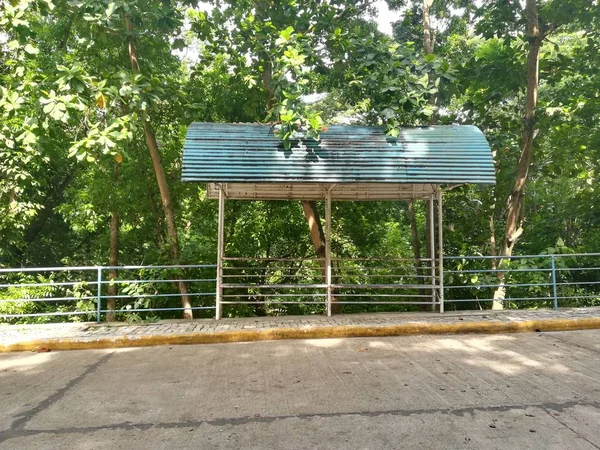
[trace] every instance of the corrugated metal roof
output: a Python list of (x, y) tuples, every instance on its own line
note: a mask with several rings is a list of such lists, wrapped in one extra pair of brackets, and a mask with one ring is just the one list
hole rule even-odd
[(495, 173), (490, 147), (482, 132), (475, 126), (437, 126), (402, 128), (398, 139), (389, 138), (382, 127), (334, 125), (321, 134), (320, 142), (312, 140), (295, 140), (290, 150), (284, 150), (282, 141), (273, 134), (273, 126), (262, 124), (238, 124), (192, 123), (189, 127), (184, 146), (182, 181), (246, 183), (294, 182), (301, 183), (426, 183), (443, 184), (466, 183), (495, 184)]

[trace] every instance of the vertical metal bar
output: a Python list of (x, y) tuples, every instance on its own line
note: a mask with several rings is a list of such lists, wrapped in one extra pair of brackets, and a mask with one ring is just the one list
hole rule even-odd
[(102, 300), (102, 267), (98, 267), (97, 270), (97, 322), (101, 322)]
[(439, 291), (440, 313), (444, 313), (444, 286), (443, 247), (443, 212), (442, 191), (441, 186), (438, 186), (438, 194), (437, 192), (438, 200), (438, 271)]
[(223, 271), (224, 243), (224, 210), (225, 200), (222, 184), (219, 187), (219, 197), (218, 220), (218, 244), (216, 284), (216, 298), (215, 319), (219, 320), (222, 316), (222, 299), (223, 289), (222, 287)]
[(434, 194), (432, 194), (429, 199), (429, 221), (430, 225), (429, 230), (430, 234), (429, 238), (430, 242), (430, 256), (429, 254), (430, 262), (431, 289), (432, 301), (432, 311), (435, 311), (436, 295), (436, 280), (435, 257), (435, 238), (434, 205)]
[(331, 188), (327, 189), (326, 204), (326, 209), (325, 214), (326, 218), (325, 245), (326, 273), (327, 297), (327, 303), (326, 308), (328, 317), (332, 315), (332, 278), (331, 255)]
[(551, 259), (552, 281), (553, 291), (554, 309), (556, 310), (558, 307), (557, 286), (556, 279), (556, 277), (555, 256), (551, 254)]

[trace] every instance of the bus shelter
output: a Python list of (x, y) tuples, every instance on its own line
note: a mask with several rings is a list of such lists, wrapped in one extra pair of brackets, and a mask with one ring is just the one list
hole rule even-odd
[[(388, 136), (382, 127), (339, 125), (331, 126), (316, 140), (298, 136), (287, 150), (275, 133), (275, 126), (266, 124), (192, 123), (188, 130), (184, 147), (182, 181), (207, 183), (207, 197), (219, 200), (216, 314), (217, 319), (221, 317), (223, 305), (228, 303), (223, 296), (223, 289), (234, 286), (224, 282), (225, 245), (224, 240), (224, 217), (226, 200), (282, 200), (325, 201), (325, 250), (323, 282), (312, 287), (322, 289), (327, 315), (331, 315), (335, 290), (349, 286), (336, 284), (332, 278), (331, 231), (331, 201), (379, 201), (420, 200), (429, 202), (430, 248), (427, 283), (419, 282), (411, 288), (431, 290), (431, 305), (444, 312), (443, 247), (443, 191), (464, 184), (495, 184), (495, 171), (490, 147), (482, 132), (473, 125), (445, 125), (401, 128), (398, 137)], [(393, 282), (368, 288), (397, 288), (402, 284)], [(437, 227), (434, 218), (437, 204)]]

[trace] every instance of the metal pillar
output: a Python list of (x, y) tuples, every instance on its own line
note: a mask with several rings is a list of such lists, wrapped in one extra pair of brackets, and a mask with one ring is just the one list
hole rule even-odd
[(98, 266), (97, 271), (97, 323), (101, 322), (102, 302), (102, 268)]
[(224, 215), (225, 199), (222, 184), (219, 187), (219, 197), (218, 220), (218, 244), (216, 284), (216, 300), (215, 319), (219, 320), (222, 315), (222, 296), (223, 290), (222, 286), (223, 274), (224, 240)]
[(551, 274), (552, 278), (553, 294), (553, 307), (555, 310), (558, 309), (557, 285), (556, 278), (556, 273), (555, 256), (551, 254)]
[(325, 252), (327, 296), (326, 304), (327, 314), (328, 317), (332, 315), (332, 278), (331, 255), (331, 187), (327, 190), (325, 214), (326, 219), (325, 242)]
[(434, 209), (434, 194), (432, 194), (429, 199), (429, 221), (430, 225), (429, 230), (430, 234), (429, 238), (430, 242), (430, 256), (429, 254), (430, 264), (431, 287), (432, 305), (432, 311), (435, 311), (436, 305), (436, 281), (435, 258), (435, 232)]
[(442, 191), (441, 186), (438, 186), (437, 198), (438, 202), (438, 269), (439, 291), (440, 313), (444, 313), (444, 281), (443, 252), (443, 212)]

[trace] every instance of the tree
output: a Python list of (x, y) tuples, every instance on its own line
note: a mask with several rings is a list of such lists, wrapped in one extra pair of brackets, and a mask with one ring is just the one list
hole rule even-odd
[[(108, 36), (118, 34), (125, 36), (123, 50), (128, 49), (132, 70), (139, 73), (139, 64), (131, 14), (137, 15), (143, 11), (146, 19), (155, 20), (153, 26), (162, 26), (165, 35), (154, 42), (153, 52), (165, 50), (164, 41), (180, 23), (177, 19), (178, 11), (166, 5), (147, 2), (110, 4), (94, 1), (83, 1), (70, 4), (35, 3), (35, 8), (27, 10), (29, 2), (23, 2), (7, 9), (5, 22), (15, 27), (7, 29), (17, 37), (13, 42), (14, 51), (20, 55), (38, 55), (39, 51), (29, 41), (31, 37), (40, 38), (42, 33), (22, 33), (23, 16), (36, 21), (37, 26), (29, 29), (52, 33), (64, 24), (61, 20), (45, 21), (42, 15), (57, 7), (51, 18), (67, 17), (66, 30), (60, 37), (59, 49), (65, 49), (76, 42), (70, 53), (60, 52), (58, 60), (50, 53), (44, 56), (50, 75), (44, 78), (42, 83), (34, 83), (27, 99), (34, 105), (40, 96), (45, 130), (52, 126), (63, 131), (62, 144), (58, 138), (56, 148), (89, 163), (101, 162), (105, 155), (122, 158), (116, 147), (133, 140), (136, 120), (140, 116), (155, 171), (167, 224), (168, 245), (174, 262), (179, 262), (179, 246), (173, 206), (163, 165), (160, 159), (157, 140), (147, 115), (163, 90), (157, 85), (157, 80), (131, 75), (123, 68), (115, 72), (121, 53)], [(190, 302), (184, 282), (178, 282), (185, 316), (191, 318)], [(116, 261), (116, 233), (114, 229), (118, 221), (115, 208), (112, 213), (111, 260)], [(32, 133), (31, 143), (37, 143), (38, 136), (46, 137), (35, 124), (36, 133)], [(54, 202), (43, 210), (50, 212), (56, 206)], [(78, 53), (81, 59), (74, 63), (71, 57)], [(56, 40), (47, 39), (49, 44), (56, 45)], [(65, 148), (63, 143), (70, 143), (70, 148)], [(80, 43), (87, 43), (87, 48), (81, 47)], [(97, 54), (90, 53), (90, 49), (97, 50)], [(58, 69), (52, 74), (52, 66)], [(112, 67), (108, 71), (103, 67)]]
[[(140, 116), (147, 146), (149, 151), (161, 197), (162, 205), (166, 221), (168, 237), (168, 245), (174, 262), (179, 263), (180, 257), (179, 243), (174, 208), (157, 140), (146, 109), (142, 109)], [(125, 9), (124, 16), (125, 26), (128, 33), (128, 55), (132, 70), (139, 74), (141, 73), (140, 64), (140, 58), (134, 38), (135, 32), (132, 19), (129, 12)], [(191, 308), (191, 303), (186, 284), (183, 280), (183, 277), (179, 276), (177, 284), (180, 292), (184, 319), (193, 319), (193, 311)]]
[[(528, 53), (527, 72), (526, 102), (523, 120), (523, 130), (521, 138), (521, 153), (517, 167), (517, 173), (512, 191), (508, 199), (507, 216), (506, 226), (500, 252), (500, 257), (511, 256), (515, 245), (523, 231), (522, 224), (522, 211), (525, 194), (525, 186), (532, 158), (535, 127), (535, 110), (537, 105), (539, 70), (539, 53), (542, 42), (545, 37), (544, 32), (540, 32), (538, 20), (537, 0), (527, 0), (526, 5), (527, 29), (526, 34), (529, 47)], [(492, 309), (502, 309), (502, 304), (505, 294), (505, 288), (503, 284), (503, 274), (500, 273), (500, 285), (494, 295), (495, 302)]]
[[(596, 250), (600, 220), (596, 187), (600, 141), (598, 13), (594, 1), (536, 1), (538, 35), (527, 33), (527, 9), (516, 2), (476, 2), (436, 0), (389, 1), (403, 12), (392, 37), (381, 34), (370, 18), (372, 2), (267, 1), (213, 2), (209, 13), (188, 4), (137, 0), (116, 2), (25, 0), (2, 3), (0, 10), (0, 224), (0, 266), (156, 264), (214, 260), (217, 205), (207, 200), (204, 187), (178, 181), (183, 137), (190, 121), (243, 122), (273, 122), (285, 147), (300, 135), (316, 138), (331, 123), (379, 124), (394, 138), (400, 126), (439, 123), (470, 123), (482, 128), (493, 149), (498, 182), (495, 187), (464, 186), (448, 192), (445, 203), (445, 249), (452, 254), (493, 254), (507, 268), (509, 254)], [(266, 258), (276, 255), (304, 258), (324, 251), (320, 203), (232, 202), (227, 214), (228, 254)], [(341, 258), (406, 257), (421, 247), (427, 216), (420, 204), (334, 203), (333, 252)], [(106, 286), (108, 319), (116, 309), (179, 306), (180, 282), (159, 284), (136, 283), (136, 292), (117, 283)], [(537, 104), (528, 95), (527, 66), (537, 43)], [(260, 271), (276, 283), (293, 280), (278, 273), (276, 264), (261, 263)], [(169, 297), (128, 301), (122, 297), (130, 292), (165, 293)], [(277, 310), (298, 313), (318, 311), (315, 306), (278, 304)], [(233, 307), (228, 312), (238, 315), (270, 313), (266, 308)], [(33, 313), (58, 306), (40, 303), (16, 306)], [(373, 304), (344, 311), (379, 310)], [(305, 95), (318, 93), (318, 102), (308, 102)], [(182, 279), (182, 272), (169, 274), (169, 279)], [(110, 272), (109, 279), (129, 274)], [(514, 307), (507, 294), (504, 305)]]
[[(499, 253), (501, 257), (510, 257), (513, 253), (514, 247), (523, 232), (525, 188), (533, 156), (536, 131), (536, 109), (538, 100), (539, 68), (540, 50), (544, 41), (562, 27), (575, 23), (587, 11), (594, 7), (592, 2), (583, 1), (567, 2), (559, 5), (552, 2), (542, 3), (542, 14), (540, 18), (538, 1), (530, 0), (526, 2), (524, 11), (520, 11), (513, 5), (497, 5), (484, 12), (484, 17), (478, 26), (485, 35), (502, 34), (507, 42), (511, 41), (510, 29), (515, 24), (525, 27), (524, 39), (527, 43), (526, 83), (522, 133), (520, 139), (520, 154), (513, 186), (507, 201), (504, 235)], [(502, 302), (505, 296), (504, 273), (499, 272), (500, 285), (494, 294), (495, 302), (492, 309), (502, 309)], [(498, 23), (498, 17), (513, 17), (514, 22), (506, 21)], [(495, 20), (495, 27), (488, 28), (491, 20)], [(500, 265), (506, 261), (501, 258)], [(577, 14), (574, 18), (573, 13)]]

